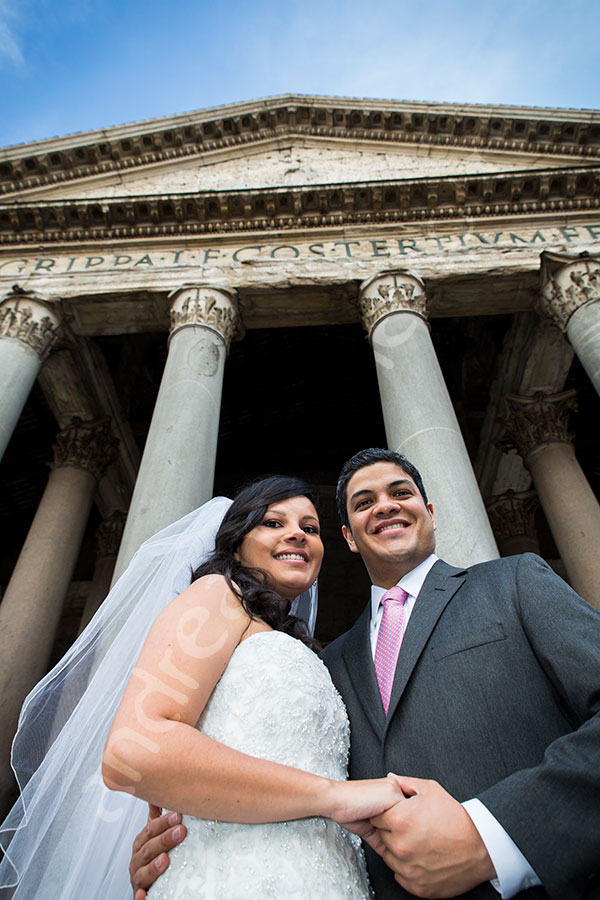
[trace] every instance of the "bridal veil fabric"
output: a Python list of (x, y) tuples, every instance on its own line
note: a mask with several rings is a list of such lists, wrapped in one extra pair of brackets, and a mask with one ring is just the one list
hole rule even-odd
[[(141, 547), (84, 632), (59, 663), (26, 697), (12, 749), (12, 763), (20, 789), (19, 798), (0, 829), (0, 842), (6, 854), (0, 866), (0, 887), (15, 887), (13, 900), (82, 898), (128, 900), (131, 895), (128, 872), (132, 841), (147, 821), (147, 804), (131, 796), (107, 790), (101, 779), (101, 756), (110, 725), (151, 625), (163, 608), (189, 585), (192, 572), (213, 551), (215, 535), (232, 500), (219, 496), (151, 537)], [(292, 611), (306, 620), (312, 633), (316, 616), (317, 594), (316, 586), (293, 603)]]

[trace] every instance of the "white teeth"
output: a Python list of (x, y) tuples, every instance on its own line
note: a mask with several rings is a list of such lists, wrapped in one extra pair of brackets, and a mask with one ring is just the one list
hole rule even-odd
[(295, 560), (306, 561), (304, 556), (300, 554), (290, 553), (283, 553), (276, 556), (277, 559), (291, 559)]
[(402, 528), (408, 527), (408, 525), (404, 523), (394, 523), (394, 524), (383, 526), (382, 528), (378, 529), (377, 533), (381, 533), (388, 530), (397, 528), (401, 527)]

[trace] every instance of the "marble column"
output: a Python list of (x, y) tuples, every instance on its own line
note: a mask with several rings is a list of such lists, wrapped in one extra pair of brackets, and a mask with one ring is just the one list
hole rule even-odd
[(3, 704), (3, 725), (0, 737), (0, 806), (4, 804), (14, 785), (9, 763), (11, 745), (21, 706), (26, 696), (47, 670), (57, 628), (80, 548), (97, 484), (106, 467), (116, 457), (116, 442), (112, 435), (108, 418), (86, 424), (75, 418), (71, 425), (58, 434), (54, 449), (54, 463), (43, 495), (0, 607), (0, 694)]
[(564, 332), (589, 376), (596, 390), (600, 395), (600, 256), (591, 256), (585, 252), (576, 258), (563, 254), (544, 252), (541, 257), (541, 290), (540, 305), (543, 312)]
[(240, 328), (235, 292), (229, 288), (206, 285), (186, 285), (171, 294), (171, 326), (168, 355), (132, 499), (115, 569), (114, 581), (123, 572), (135, 552), (148, 537), (208, 500), (212, 495), (224, 368), (230, 341)]
[(506, 395), (507, 412), (498, 446), (505, 451), (516, 449), (528, 469), (572, 586), (585, 599), (600, 609), (600, 561), (597, 553), (600, 540), (600, 506), (576, 458), (567, 428), (569, 414), (576, 404), (575, 391), (565, 391), (560, 393), (538, 392), (531, 396)]
[(429, 498), (433, 504), (437, 526), (437, 552), (450, 563), (465, 566), (497, 557), (498, 551), (465, 445), (432, 343), (426, 319), (426, 296), (422, 280), (404, 269), (380, 273), (360, 285), (359, 304), (364, 325), (369, 335), (375, 359), (387, 438), (389, 447), (405, 455), (421, 472)]
[(33, 291), (26, 291), (16, 287), (0, 301), (0, 410), (0, 458), (2, 457), (42, 364), (56, 342), (59, 335), (62, 316), (60, 300), (44, 298)]
[(487, 507), (488, 513), (498, 545), (502, 556), (531, 552), (539, 555), (540, 549), (535, 527), (535, 514), (539, 505), (539, 501), (535, 491), (515, 491), (510, 489), (505, 492), (494, 497)]
[(103, 602), (109, 591), (125, 523), (126, 514), (119, 510), (115, 510), (101, 523), (96, 532), (96, 562), (90, 590), (86, 600), (79, 629), (79, 634), (83, 631)]

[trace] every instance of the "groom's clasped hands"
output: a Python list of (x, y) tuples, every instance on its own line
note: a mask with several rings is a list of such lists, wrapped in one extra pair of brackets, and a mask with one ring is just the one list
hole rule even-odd
[(392, 782), (401, 792), (401, 800), (369, 820), (370, 836), (361, 835), (376, 851), (394, 873), (395, 879), (401, 886), (417, 897), (430, 898), (450, 898), (463, 894), (478, 884), (493, 878), (496, 874), (485, 846), (468, 813), (438, 782), (389, 773), (386, 780)]
[[(337, 815), (336, 820), (344, 827), (357, 834), (373, 848), (393, 871), (397, 882), (415, 896), (427, 898), (449, 898), (464, 893), (474, 886), (496, 876), (486, 849), (466, 810), (438, 782), (389, 773), (387, 778), (369, 781), (345, 782), (344, 789), (351, 805), (353, 790), (356, 795), (356, 807), (349, 806), (348, 817)], [(354, 819), (354, 808), (364, 814), (365, 802), (360, 795), (367, 798), (366, 805), (380, 806), (380, 811), (363, 819)]]

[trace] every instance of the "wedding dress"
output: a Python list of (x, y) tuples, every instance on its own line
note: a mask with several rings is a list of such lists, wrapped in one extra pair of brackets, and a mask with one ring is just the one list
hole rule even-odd
[[(153, 621), (171, 600), (190, 584), (190, 574), (214, 550), (216, 533), (232, 501), (216, 498), (146, 540), (79, 639), (25, 700), (11, 759), (22, 791), (0, 831), (0, 844), (5, 853), (0, 865), (0, 887), (17, 900), (130, 900), (128, 868), (133, 838), (144, 828), (148, 805), (126, 793), (108, 791), (100, 776), (102, 751), (111, 722)], [(303, 643), (281, 632), (265, 632), (248, 637), (235, 651), (197, 726), (215, 739), (247, 753), (311, 771), (327, 777), (345, 780), (349, 738), (346, 712), (322, 662)], [(316, 818), (268, 825), (235, 825), (185, 818), (189, 832), (183, 844), (171, 851), (171, 864), (149, 892), (150, 900), (182, 897), (209, 900), (311, 900), (366, 900), (369, 896), (360, 842), (331, 821)], [(292, 612), (304, 618), (312, 634), (316, 612), (316, 585), (294, 602)]]
[[(275, 900), (367, 900), (370, 895), (360, 840), (329, 819), (311, 818), (279, 823), (246, 825), (203, 820), (184, 816), (188, 836), (170, 852), (170, 866), (149, 891), (147, 900)], [(300, 641), (280, 631), (259, 632), (245, 639), (235, 650), (196, 727), (209, 736), (239, 751), (338, 780), (345, 780), (349, 745), (349, 726), (345, 708), (322, 661)]]

